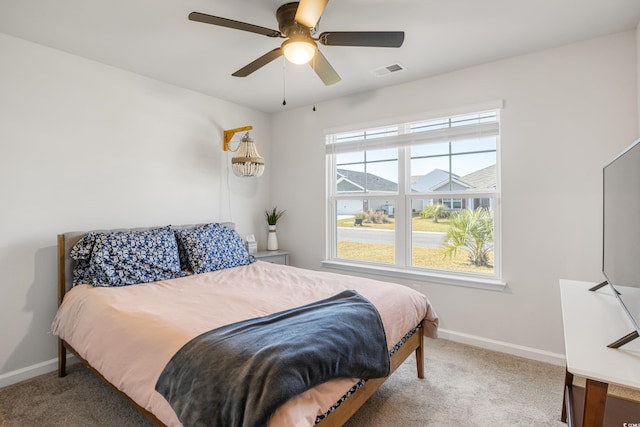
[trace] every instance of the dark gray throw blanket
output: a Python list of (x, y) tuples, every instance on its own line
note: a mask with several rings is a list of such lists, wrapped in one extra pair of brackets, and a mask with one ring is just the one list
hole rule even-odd
[(174, 355), (161, 374), (155, 389), (166, 398), (185, 427), (195, 426), (250, 427), (265, 426), (276, 409), (294, 396), (333, 378), (374, 378), (387, 376), (390, 372), (390, 362), (383, 325), (379, 314), (373, 304), (356, 292), (349, 290), (323, 300), (285, 311), (224, 326), (205, 333), (191, 340)]

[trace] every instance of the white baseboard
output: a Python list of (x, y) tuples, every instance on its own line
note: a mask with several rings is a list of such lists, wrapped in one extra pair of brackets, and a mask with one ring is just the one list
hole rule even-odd
[(438, 329), (438, 334), (439, 338), (470, 345), (490, 350), (509, 354), (556, 365), (562, 366), (566, 366), (566, 358), (564, 354), (555, 353), (501, 341), (494, 340), (444, 329)]
[[(34, 377), (54, 371), (58, 370), (58, 359), (57, 358), (42, 362), (16, 370), (5, 373), (0, 375), (0, 388), (8, 386)], [(78, 362), (74, 355), (68, 354), (67, 357), (67, 366)]]
[[(565, 355), (541, 350), (500, 341), (493, 340), (471, 335), (443, 329), (439, 329), (438, 334), (440, 338), (474, 346), (530, 359), (562, 366), (566, 364)], [(4, 387), (44, 374), (57, 370), (58, 364), (57, 358), (46, 361), (0, 375), (0, 388)], [(74, 355), (68, 354), (67, 359), (67, 365), (78, 362)]]

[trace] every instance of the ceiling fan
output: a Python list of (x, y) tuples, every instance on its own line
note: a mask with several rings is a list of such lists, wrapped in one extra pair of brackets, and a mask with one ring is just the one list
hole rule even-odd
[(317, 43), (327, 46), (396, 47), (400, 47), (404, 40), (404, 31), (387, 31), (323, 32), (317, 37), (313, 37), (317, 29), (317, 24), (329, 0), (301, 0), (297, 2), (286, 3), (277, 9), (276, 14), (279, 30), (275, 30), (251, 24), (192, 11), (188, 16), (190, 20), (250, 32), (274, 38), (287, 38), (280, 46), (268, 52), (232, 74), (237, 77), (245, 77), (256, 71), (282, 55), (295, 64), (310, 63), (315, 72), (326, 86), (339, 82), (341, 78), (318, 48)]

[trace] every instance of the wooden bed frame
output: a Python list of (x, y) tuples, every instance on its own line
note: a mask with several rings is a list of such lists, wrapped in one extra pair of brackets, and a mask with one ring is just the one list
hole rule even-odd
[[(325, 418), (315, 425), (321, 427), (338, 427), (343, 425), (414, 351), (416, 356), (418, 378), (424, 378), (424, 348), (423, 328), (421, 324), (414, 334), (406, 340), (398, 350), (391, 357), (391, 371), (388, 377), (367, 380), (361, 387)], [(139, 405), (135, 401), (104, 378), (104, 376), (79, 355), (67, 342), (58, 337), (58, 376), (63, 378), (66, 374), (67, 351), (71, 352), (85, 365), (153, 423), (157, 426), (165, 426), (155, 415)], [(85, 233), (73, 232), (58, 235), (58, 305), (59, 307), (66, 293), (71, 287), (72, 281), (69, 283), (71, 261), (68, 256), (70, 248), (76, 243), (69, 244), (69, 234), (76, 241)]]

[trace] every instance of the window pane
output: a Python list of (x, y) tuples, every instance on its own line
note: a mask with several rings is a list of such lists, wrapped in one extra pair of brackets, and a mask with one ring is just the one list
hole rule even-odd
[(354, 132), (345, 133), (337, 135), (336, 136), (336, 143), (340, 143), (347, 142), (355, 140), (363, 140), (364, 138), (364, 132), (362, 131), (358, 131)]
[(366, 160), (367, 162), (383, 160), (397, 160), (398, 156), (398, 150), (394, 148), (395, 149), (390, 149), (372, 150), (366, 152)]
[(398, 165), (397, 161), (392, 161), (388, 162), (382, 162), (367, 164), (367, 188), (369, 191), (390, 192), (397, 193), (398, 189), (397, 179), (398, 175)]
[(336, 182), (336, 189), (337, 193), (354, 192), (366, 192), (366, 183), (361, 178), (364, 174), (364, 163), (359, 165), (351, 165), (346, 168), (338, 168), (336, 172), (337, 177)]
[(452, 156), (452, 171), (458, 177), (459, 189), (468, 191), (477, 190), (495, 189), (497, 184), (496, 159), (496, 152), (485, 153), (461, 155)]
[(487, 122), (493, 122), (497, 121), (497, 114), (494, 112), (490, 112), (486, 113), (481, 113), (459, 116), (451, 118), (451, 126), (454, 127), (458, 126), (462, 126)]
[(429, 156), (449, 154), (449, 142), (443, 143), (436, 143), (414, 146), (411, 147), (411, 157), (414, 158)]
[(493, 232), (494, 228), (493, 209), (493, 200), (488, 198), (482, 199), (442, 198), (444, 199), (412, 199), (411, 246), (412, 253), (411, 262), (413, 266), (450, 271), (494, 275)]
[[(495, 167), (496, 163), (496, 137), (487, 138), (426, 145), (411, 147), (411, 175), (413, 192), (450, 191), (460, 191), (496, 188), (497, 176)], [(432, 156), (437, 153), (446, 154), (441, 156)], [(449, 147), (452, 151), (449, 156)]]
[(370, 130), (365, 131), (366, 139), (370, 139), (391, 136), (396, 135), (398, 134), (398, 130), (397, 126), (393, 127), (383, 128)]
[(352, 152), (348, 153), (336, 154), (336, 164), (338, 167), (341, 165), (353, 163), (359, 163), (364, 162), (364, 152)]
[(411, 175), (411, 192), (449, 191), (450, 182), (449, 165), (449, 156), (427, 158), (411, 159), (410, 171)]
[(482, 138), (467, 140), (453, 141), (451, 144), (451, 149), (452, 153), (465, 153), (481, 151), (496, 151), (496, 137), (488, 137), (486, 138)]
[(396, 126), (360, 131), (348, 132), (335, 135), (335, 142), (339, 144), (340, 143), (372, 139), (383, 137), (393, 136), (398, 134), (398, 127)]
[(398, 189), (398, 149), (384, 149), (363, 152), (343, 154), (337, 156), (336, 167), (337, 174), (336, 189), (336, 193), (355, 192), (384, 192), (397, 193)]
[(439, 129), (448, 128), (449, 126), (449, 119), (437, 119), (428, 121), (413, 123), (410, 126), (410, 132), (418, 132), (431, 131)]
[(391, 264), (395, 264), (395, 207), (393, 201), (360, 199), (356, 200), (348, 200), (342, 199), (336, 201), (336, 246), (337, 258)]

